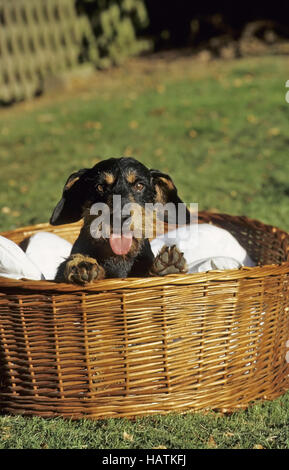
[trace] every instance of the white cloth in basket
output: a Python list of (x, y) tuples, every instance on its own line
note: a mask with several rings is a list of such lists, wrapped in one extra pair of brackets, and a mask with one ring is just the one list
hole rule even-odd
[(17, 279), (26, 278), (32, 280), (54, 280), (58, 266), (64, 259), (68, 257), (71, 251), (72, 245), (64, 239), (54, 234), (47, 232), (39, 232), (30, 237), (27, 248), (25, 253), (16, 243), (0, 235), (0, 276), (8, 278)]
[(169, 246), (176, 245), (183, 254), (187, 262), (190, 273), (198, 272), (202, 272), (215, 269), (237, 269), (242, 266), (255, 266), (255, 264), (245, 250), (231, 233), (224, 229), (208, 224), (194, 224), (194, 225), (183, 227), (170, 231), (163, 235), (158, 237), (151, 241), (151, 247), (155, 257), (160, 250), (165, 245)]
[(33, 280), (39, 280), (44, 279), (40, 269), (36, 266), (29, 259), (22, 249), (16, 244), (12, 241), (0, 235), (0, 276), (13, 279), (18, 279), (25, 278)]
[(46, 280), (52, 280), (55, 278), (58, 266), (70, 255), (72, 247), (71, 243), (55, 234), (48, 232), (39, 232), (30, 237), (26, 252), (27, 257), (36, 265), (43, 275)]

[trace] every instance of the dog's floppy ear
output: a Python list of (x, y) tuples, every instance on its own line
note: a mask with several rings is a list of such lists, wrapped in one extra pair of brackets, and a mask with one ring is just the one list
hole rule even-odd
[[(176, 208), (178, 208), (178, 203), (185, 203), (179, 198), (178, 194), (177, 189), (173, 181), (169, 175), (161, 172), (159, 170), (151, 169), (150, 171), (153, 185), (155, 189), (156, 193), (155, 202), (159, 202), (163, 204), (172, 203), (176, 204)], [(188, 209), (186, 209), (186, 223), (190, 223), (191, 215)]]
[(172, 203), (182, 202), (178, 196), (177, 189), (170, 176), (166, 174), (159, 171), (160, 170), (151, 169), (150, 171), (152, 179), (152, 182), (156, 192), (156, 197), (155, 201), (165, 204), (168, 202), (174, 202)]
[(65, 184), (63, 191), (62, 197), (54, 209), (50, 221), (50, 225), (57, 225), (70, 223), (75, 222), (81, 219), (82, 215), (83, 205), (84, 205), (87, 193), (87, 186), (84, 181), (84, 176), (88, 171), (88, 169), (82, 169), (70, 175)]

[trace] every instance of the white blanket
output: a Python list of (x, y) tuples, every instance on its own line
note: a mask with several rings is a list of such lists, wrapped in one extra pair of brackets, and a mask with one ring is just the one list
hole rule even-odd
[(245, 250), (231, 233), (224, 229), (208, 224), (197, 224), (189, 226), (182, 227), (167, 233), (151, 241), (151, 247), (155, 257), (160, 250), (165, 245), (169, 246), (176, 245), (184, 255), (187, 262), (190, 273), (198, 272), (202, 272), (214, 269), (236, 269), (242, 266), (255, 266), (255, 264)]
[(41, 272), (29, 259), (22, 249), (16, 244), (12, 241), (0, 235), (0, 276), (14, 279), (18, 279), (25, 278), (35, 280), (39, 280), (44, 278)]
[(12, 241), (0, 235), (0, 276), (9, 278), (18, 279), (25, 278), (33, 280), (54, 280), (58, 266), (64, 259), (68, 257), (71, 251), (72, 245), (62, 238), (54, 234), (47, 232), (40, 232), (30, 237), (28, 245), (25, 253), (19, 246)]
[(46, 280), (52, 280), (55, 278), (58, 266), (71, 254), (72, 244), (60, 237), (52, 233), (46, 232), (38, 232), (30, 238), (26, 251), (27, 257), (36, 265), (43, 275)]

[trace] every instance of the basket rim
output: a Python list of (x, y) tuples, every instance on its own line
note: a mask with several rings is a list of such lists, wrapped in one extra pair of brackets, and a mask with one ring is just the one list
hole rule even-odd
[[(172, 274), (164, 276), (146, 277), (116, 278), (97, 280), (90, 284), (84, 286), (65, 283), (61, 283), (49, 280), (12, 279), (0, 276), (0, 289), (17, 289), (26, 291), (70, 292), (88, 292), (111, 291), (123, 289), (131, 289), (178, 286), (191, 285), (198, 284), (202, 282), (236, 280), (245, 278), (250, 279), (262, 278), (271, 275), (280, 275), (289, 273), (289, 260), (278, 264), (268, 264), (260, 266), (249, 267), (245, 266), (237, 269), (223, 270), (212, 270), (200, 273)], [(288, 233), (279, 228), (245, 216), (236, 216), (223, 213), (215, 213), (208, 211), (200, 211), (198, 215), (207, 214), (212, 216), (226, 217), (259, 225), (280, 233), (285, 237)], [(13, 230), (0, 232), (1, 236), (9, 238), (12, 234), (19, 233), (27, 233), (27, 237), (31, 231), (43, 230), (53, 227), (48, 223), (41, 223), (30, 226), (19, 227)], [(79, 222), (58, 226), (63, 231), (70, 231), (72, 227), (79, 227)]]
[(114, 278), (101, 280), (97, 280), (90, 284), (84, 286), (64, 283), (58, 283), (47, 280), (41, 281), (25, 279), (11, 279), (0, 276), (0, 289), (10, 289), (10, 288), (22, 290), (44, 292), (42, 291), (65, 292), (92, 292), (126, 290), (160, 287), (167, 287), (191, 285), (198, 284), (202, 282), (219, 281), (232, 281), (242, 279), (259, 279), (266, 276), (283, 275), (289, 273), (289, 261), (278, 264), (250, 267), (242, 267), (238, 269), (226, 270), (213, 270), (200, 273), (178, 274), (171, 274), (163, 277), (133, 278)]

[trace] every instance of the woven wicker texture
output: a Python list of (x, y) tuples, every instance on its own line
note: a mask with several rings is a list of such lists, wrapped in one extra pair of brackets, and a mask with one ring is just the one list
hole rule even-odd
[[(232, 410), (259, 399), (274, 399), (288, 389), (289, 365), (286, 360), (289, 331), (288, 263), (289, 235), (281, 230), (246, 218), (218, 214), (200, 213), (200, 222), (210, 222), (230, 230), (260, 266), (236, 270), (184, 275), (172, 275), (162, 278), (110, 279), (96, 282), (86, 287), (42, 281), (0, 279), (0, 409), (4, 412), (48, 416), (60, 415), (72, 418), (131, 417), (156, 413), (183, 412), (210, 408)], [(28, 236), (40, 230), (51, 231), (71, 241), (75, 240), (80, 228), (79, 224), (55, 227), (45, 224), (2, 233), (19, 244)]]

